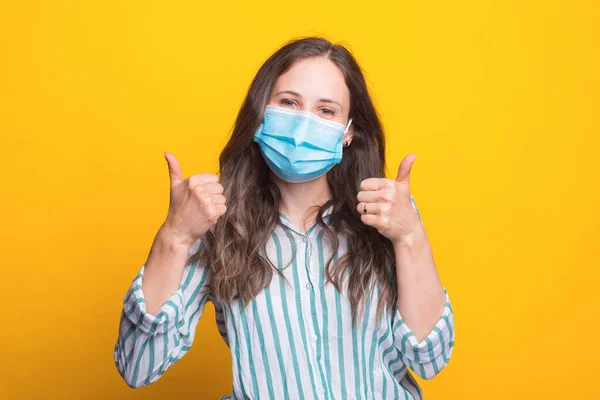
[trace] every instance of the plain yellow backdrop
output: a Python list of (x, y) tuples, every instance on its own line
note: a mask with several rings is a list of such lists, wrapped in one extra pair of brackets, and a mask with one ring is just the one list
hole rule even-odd
[(395, 177), (399, 162), (410, 152), (418, 154), (412, 173), (412, 191), (426, 226), (440, 275), (452, 298), (456, 315), (456, 345), (450, 364), (433, 381), (420, 381), (427, 399), (597, 399), (600, 352), (598, 298), (600, 279), (599, 157), (600, 145), (600, 7), (596, 1), (508, 1), (370, 2), (94, 1), (1, 1), (0, 6), (0, 123), (2, 187), (0, 377), (0, 399), (215, 399), (231, 390), (230, 354), (218, 334), (210, 305), (200, 323), (194, 349), (154, 384), (134, 391), (125, 385), (114, 366), (113, 355), (123, 295), (148, 254), (153, 237), (166, 216), (169, 191), (165, 149), (179, 157), (185, 175), (217, 171), (219, 155), (250, 82), (261, 63), (284, 42), (295, 37), (316, 34), (346, 44), (360, 61), (387, 132), (388, 176)]

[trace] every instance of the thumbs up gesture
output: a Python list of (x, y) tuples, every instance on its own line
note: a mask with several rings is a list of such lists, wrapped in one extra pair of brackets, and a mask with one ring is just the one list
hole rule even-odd
[(420, 217), (412, 202), (410, 190), (410, 174), (412, 166), (416, 158), (416, 154), (408, 154), (400, 164), (396, 180), (385, 178), (371, 178), (361, 181), (360, 190), (357, 196), (358, 203), (357, 210), (361, 215), (361, 220), (366, 224), (374, 227), (383, 235), (389, 239), (395, 244), (407, 239), (413, 233), (422, 228)]
[(173, 154), (166, 152), (164, 154), (168, 165), (170, 180), (170, 201), (168, 213), (164, 226), (172, 233), (176, 235), (181, 242), (191, 245), (194, 241), (208, 231), (226, 211), (226, 199), (223, 194), (224, 188), (218, 181), (218, 176), (214, 174), (199, 174), (184, 178), (179, 163)]

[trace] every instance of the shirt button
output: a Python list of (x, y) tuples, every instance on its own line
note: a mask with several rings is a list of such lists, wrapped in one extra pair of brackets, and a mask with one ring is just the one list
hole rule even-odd
[(313, 334), (312, 336), (312, 340), (315, 342), (316, 342), (318, 338), (317, 339), (317, 335)]
[(322, 387), (318, 387), (317, 390), (318, 394), (321, 395), (323, 394), (323, 389)]
[(303, 236), (302, 240), (304, 241), (302, 242), (307, 242), (307, 237), (305, 236)]
[(311, 287), (310, 283), (307, 283), (305, 286), (307, 290), (310, 290)]

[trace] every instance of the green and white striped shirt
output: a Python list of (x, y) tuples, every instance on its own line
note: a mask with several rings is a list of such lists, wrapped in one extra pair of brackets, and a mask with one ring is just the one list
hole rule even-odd
[[(202, 260), (186, 266), (180, 287), (162, 306), (154, 316), (146, 312), (142, 283), (144, 264), (125, 295), (118, 338), (114, 351), (114, 358), (118, 371), (129, 386), (136, 387), (152, 384), (189, 351), (194, 339), (197, 324), (208, 300), (215, 305), (217, 326), (231, 353), (233, 378), (232, 392), (221, 399), (422, 399), (422, 392), (410, 371), (425, 379), (433, 378), (448, 363), (454, 344), (454, 322), (452, 309), (447, 292), (444, 311), (436, 325), (424, 340), (418, 342), (395, 306), (391, 311), (386, 307), (379, 325), (374, 318), (380, 287), (365, 305), (365, 316), (356, 327), (352, 328), (350, 303), (344, 292), (338, 292), (332, 284), (325, 284), (324, 264), (332, 252), (321, 228), (315, 223), (305, 234), (281, 213), (280, 223), (272, 233), (266, 247), (268, 257), (280, 268), (288, 263), (295, 246), (296, 257), (288, 268), (282, 269), (289, 285), (278, 275), (244, 308), (241, 301), (220, 302), (203, 292), (209, 280), (209, 270)], [(335, 260), (348, 251), (347, 243), (340, 234), (340, 245)], [(190, 247), (190, 255), (199, 250), (203, 244), (201, 237)], [(329, 223), (331, 207), (324, 214), (324, 222)], [(418, 211), (412, 198), (414, 210)]]

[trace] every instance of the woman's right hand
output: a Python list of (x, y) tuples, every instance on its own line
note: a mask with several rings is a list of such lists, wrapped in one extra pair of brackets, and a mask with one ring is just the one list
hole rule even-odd
[(190, 245), (198, 238), (208, 231), (226, 211), (226, 199), (223, 193), (223, 187), (218, 181), (218, 176), (214, 174), (199, 174), (184, 178), (179, 164), (175, 156), (168, 152), (164, 153), (168, 165), (170, 180), (170, 201), (168, 214), (163, 227), (181, 243)]

